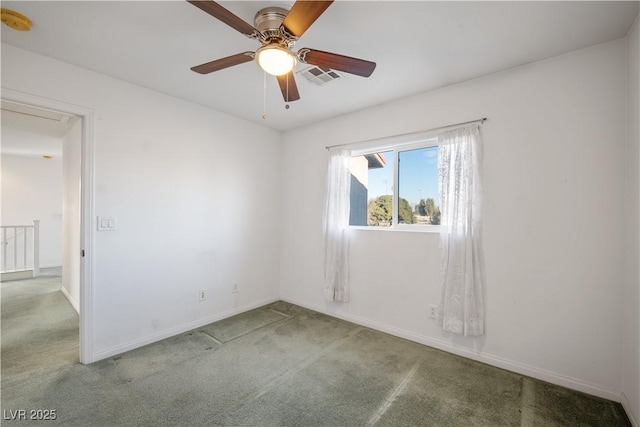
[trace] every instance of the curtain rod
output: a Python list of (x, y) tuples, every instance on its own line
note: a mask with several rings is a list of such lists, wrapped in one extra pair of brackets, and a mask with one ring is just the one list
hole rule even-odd
[(474, 123), (478, 123), (481, 125), (489, 119), (485, 117), (478, 119), (449, 125), (433, 128), (426, 130), (385, 137), (362, 141), (333, 145), (324, 147), (328, 150), (332, 148), (355, 145), (362, 143), (370, 143), (376, 141), (381, 141), (393, 138), (398, 138), (405, 137), (413, 135), (421, 135), (432, 132), (465, 125)]

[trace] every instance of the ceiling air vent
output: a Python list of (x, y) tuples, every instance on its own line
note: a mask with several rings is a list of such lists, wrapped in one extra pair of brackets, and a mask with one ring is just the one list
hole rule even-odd
[(331, 82), (342, 77), (338, 73), (330, 69), (321, 67), (314, 66), (298, 72), (303, 76), (310, 82), (316, 85), (321, 86)]

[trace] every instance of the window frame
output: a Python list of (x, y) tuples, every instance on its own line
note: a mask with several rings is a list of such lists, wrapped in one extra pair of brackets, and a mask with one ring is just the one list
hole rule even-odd
[(427, 233), (440, 233), (441, 225), (434, 225), (402, 224), (398, 222), (399, 217), (398, 213), (399, 209), (399, 194), (397, 190), (399, 187), (399, 153), (407, 151), (441, 146), (437, 136), (432, 134), (404, 142), (388, 144), (379, 144), (369, 146), (365, 148), (351, 149), (351, 157), (355, 157), (382, 152), (393, 151), (393, 160), (392, 164), (393, 168), (393, 210), (391, 226), (387, 227), (375, 226), (349, 225), (348, 229), (361, 230), (388, 231), (418, 232)]

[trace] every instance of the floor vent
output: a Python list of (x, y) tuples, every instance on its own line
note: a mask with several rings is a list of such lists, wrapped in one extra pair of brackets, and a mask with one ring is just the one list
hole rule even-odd
[(303, 76), (310, 82), (316, 85), (321, 86), (331, 82), (342, 77), (338, 73), (330, 69), (321, 67), (314, 66), (298, 72)]

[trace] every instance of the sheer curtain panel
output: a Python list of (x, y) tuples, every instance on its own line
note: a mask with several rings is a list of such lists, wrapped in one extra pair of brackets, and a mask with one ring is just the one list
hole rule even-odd
[(468, 336), (484, 335), (484, 325), (483, 278), (481, 260), (481, 234), (480, 225), (482, 188), (481, 183), (481, 169), (482, 157), (479, 125), (460, 128), (446, 132), (439, 136), (439, 170), (441, 213), (441, 233), (442, 255), (441, 271), (442, 287), (441, 302), (438, 309), (437, 321), (445, 331)]
[(325, 296), (327, 300), (334, 301), (347, 302), (349, 298), (349, 250), (348, 227), (349, 223), (351, 174), (349, 168), (352, 151), (343, 149), (329, 150), (329, 157), (327, 181), (326, 203), (324, 217), (325, 257)]

